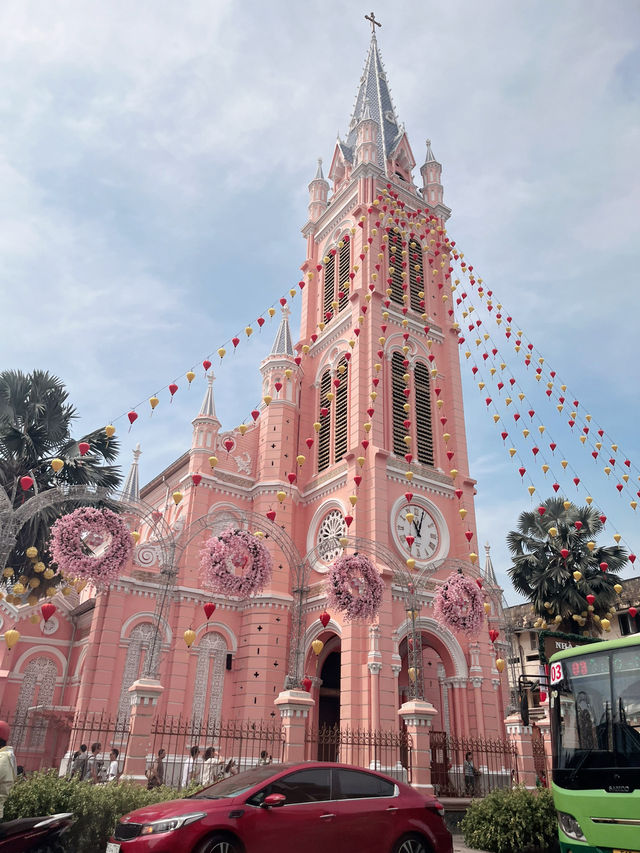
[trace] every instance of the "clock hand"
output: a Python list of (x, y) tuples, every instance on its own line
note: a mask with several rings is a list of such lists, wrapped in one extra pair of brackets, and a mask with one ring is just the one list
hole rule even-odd
[[(416, 527), (418, 537), (422, 536), (421, 535), (421, 531), (424, 521), (425, 515), (424, 511), (420, 519), (420, 525)], [(414, 522), (415, 524), (415, 519)]]

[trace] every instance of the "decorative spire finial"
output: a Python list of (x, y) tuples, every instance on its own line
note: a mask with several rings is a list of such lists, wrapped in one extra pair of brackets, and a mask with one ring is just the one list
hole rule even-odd
[(365, 19), (371, 23), (372, 31), (372, 37), (375, 38), (375, 26), (380, 27), (383, 25), (375, 19), (375, 14), (373, 11), (368, 15), (364, 15)]

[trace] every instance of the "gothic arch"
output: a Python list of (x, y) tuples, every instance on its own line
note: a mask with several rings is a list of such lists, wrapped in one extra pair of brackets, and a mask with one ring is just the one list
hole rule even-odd
[(88, 651), (88, 644), (85, 644), (80, 653), (78, 659), (75, 670), (73, 674), (73, 679), (79, 679), (80, 675), (85, 662)]
[[(238, 649), (238, 642), (236, 636), (229, 626), (219, 622), (208, 621), (195, 628), (196, 636), (206, 636), (207, 632), (217, 632), (222, 636), (226, 643), (228, 650), (232, 653), (236, 653)], [(195, 646), (199, 645), (198, 639)]]
[[(34, 706), (52, 707), (58, 670), (55, 660), (47, 654), (41, 654), (30, 661), (25, 668), (15, 710), (16, 725), (13, 732), (13, 743), (17, 746), (21, 746), (24, 742), (27, 731), (27, 721), (29, 709)], [(31, 735), (29, 746), (33, 748), (39, 748), (43, 745), (48, 722), (44, 721), (33, 727)]]
[[(120, 696), (118, 707), (118, 718), (122, 720), (128, 720), (130, 715), (130, 705), (129, 688), (139, 677), (142, 671), (143, 651), (148, 651), (155, 629), (152, 622), (140, 622), (131, 631), (128, 638), (128, 644), (122, 678)], [(159, 652), (159, 646), (155, 644), (153, 653), (155, 657)]]
[[(156, 615), (150, 611), (141, 611), (134, 614), (123, 623), (121, 630), (120, 639), (124, 640), (128, 639), (130, 633), (129, 628), (134, 629), (140, 623), (147, 621), (155, 622), (157, 619)], [(164, 637), (164, 641), (169, 644), (172, 642), (172, 632), (166, 620), (164, 618), (159, 621), (163, 629)]]
[[(454, 669), (454, 673), (447, 672), (447, 676), (454, 676), (464, 678), (468, 678), (468, 668), (464, 652), (453, 633), (448, 629), (431, 617), (421, 615), (416, 621), (416, 629), (428, 634), (430, 643), (441, 656), (446, 670), (448, 662)], [(412, 620), (406, 619), (398, 627), (394, 633), (394, 638), (398, 647), (403, 639), (412, 633)]]
[(191, 652), (197, 659), (192, 705), (194, 725), (201, 725), (205, 720), (209, 722), (220, 720), (221, 716), (226, 659), (228, 649), (226, 641), (223, 635), (216, 631), (208, 631), (200, 640), (196, 648)]
[(30, 648), (24, 652), (17, 661), (13, 670), (13, 674), (19, 674), (26, 662), (36, 655), (44, 656), (48, 656), (55, 659), (60, 668), (59, 673), (56, 670), (56, 677), (61, 676), (64, 672), (67, 665), (67, 659), (59, 649), (53, 646), (43, 645), (37, 645)]
[(324, 372), (329, 369), (332, 374), (336, 372), (337, 366), (346, 353), (351, 351), (347, 339), (341, 338), (334, 345), (327, 349), (317, 367), (314, 383), (314, 387), (319, 387)]

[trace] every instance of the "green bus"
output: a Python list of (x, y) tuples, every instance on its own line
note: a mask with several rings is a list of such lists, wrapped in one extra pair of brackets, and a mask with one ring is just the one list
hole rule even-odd
[(560, 846), (563, 853), (640, 853), (640, 634), (564, 650), (553, 655), (549, 662), (550, 705), (553, 763), (553, 796), (558, 815)]

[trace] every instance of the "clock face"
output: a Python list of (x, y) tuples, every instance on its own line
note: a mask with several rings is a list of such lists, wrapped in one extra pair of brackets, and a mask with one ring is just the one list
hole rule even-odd
[(397, 512), (393, 521), (395, 538), (403, 554), (419, 561), (428, 561), (437, 553), (440, 543), (440, 538), (438, 528), (435, 521), (429, 512), (421, 505), (416, 502), (402, 506)]

